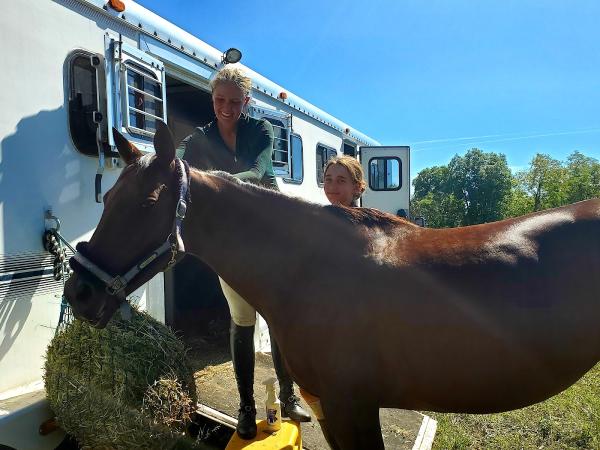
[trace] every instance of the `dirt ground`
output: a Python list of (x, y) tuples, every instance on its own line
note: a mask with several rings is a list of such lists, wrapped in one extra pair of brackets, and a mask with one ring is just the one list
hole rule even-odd
[[(216, 321), (204, 328), (203, 336), (186, 337), (186, 342), (190, 348), (189, 357), (194, 372), (199, 402), (237, 419), (238, 398), (233, 369), (230, 357), (227, 331), (228, 327)], [(413, 411), (390, 409), (380, 409), (380, 416), (382, 431), (386, 448), (398, 450), (411, 449), (418, 433), (422, 420), (422, 415)], [(257, 353), (254, 386), (258, 415), (258, 419), (264, 418), (265, 390), (263, 381), (275, 375), (270, 354)], [(327, 450), (328, 448), (318, 423), (313, 416), (313, 422), (301, 424), (303, 447), (310, 450)], [(304, 407), (309, 410), (308, 406), (301, 400)]]

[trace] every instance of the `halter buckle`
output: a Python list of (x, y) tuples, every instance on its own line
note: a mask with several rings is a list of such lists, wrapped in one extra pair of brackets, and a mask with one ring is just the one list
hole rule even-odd
[(171, 248), (170, 246), (171, 254), (171, 258), (167, 264), (167, 268), (169, 268), (177, 262), (178, 247), (176, 242), (171, 242)]
[(187, 204), (183, 198), (180, 198), (177, 204), (176, 209), (176, 218), (181, 219), (185, 218), (187, 208)]
[(110, 284), (107, 285), (106, 290), (109, 295), (114, 295), (118, 292), (125, 288), (127, 284), (126, 280), (120, 276), (116, 276), (111, 280)]

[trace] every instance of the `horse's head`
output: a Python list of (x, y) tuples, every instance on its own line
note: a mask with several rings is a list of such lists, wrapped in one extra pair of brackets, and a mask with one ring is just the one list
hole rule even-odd
[(76, 317), (88, 321), (98, 328), (103, 328), (123, 301), (126, 296), (173, 262), (178, 252), (183, 250), (179, 229), (184, 215), (188, 181), (187, 169), (180, 160), (175, 159), (175, 148), (170, 131), (164, 123), (158, 122), (154, 142), (156, 155), (143, 156), (139, 150), (114, 129), (113, 133), (119, 153), (127, 165), (123, 170), (115, 184), (104, 196), (104, 210), (99, 223), (89, 242), (78, 244), (76, 254), (70, 262), (74, 272), (65, 285), (65, 295)]

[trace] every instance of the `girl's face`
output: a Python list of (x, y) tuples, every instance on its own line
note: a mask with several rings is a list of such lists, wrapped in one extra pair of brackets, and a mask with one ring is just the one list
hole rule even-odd
[(214, 87), (212, 94), (213, 106), (215, 115), (218, 121), (230, 126), (234, 126), (239, 119), (244, 108), (249, 101), (249, 97), (245, 96), (243, 92), (235, 83), (229, 82), (221, 82)]
[(360, 193), (359, 186), (355, 183), (353, 181), (347, 169), (340, 164), (334, 164), (329, 166), (325, 174), (324, 181), (324, 190), (327, 197), (330, 202), (335, 205), (352, 206), (353, 201)]

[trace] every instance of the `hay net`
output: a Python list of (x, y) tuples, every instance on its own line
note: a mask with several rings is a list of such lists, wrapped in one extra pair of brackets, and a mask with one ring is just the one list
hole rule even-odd
[(48, 347), (45, 368), (45, 385), (48, 399), (62, 428), (74, 437), (83, 448), (106, 449), (145, 449), (206, 448), (203, 444), (187, 436), (185, 432), (194, 412), (197, 399), (192, 372), (187, 363), (185, 346), (170, 329), (147, 314), (133, 308), (130, 320), (123, 320), (118, 311), (105, 329), (98, 330), (79, 320), (74, 320), (60, 329)]

